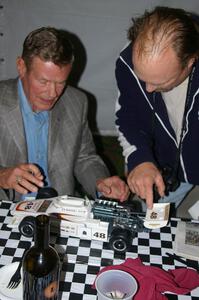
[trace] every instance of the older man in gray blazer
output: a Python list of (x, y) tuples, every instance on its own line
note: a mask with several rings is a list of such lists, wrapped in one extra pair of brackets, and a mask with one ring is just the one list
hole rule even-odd
[(109, 177), (109, 172), (100, 157), (96, 154), (91, 133), (88, 127), (87, 118), (87, 100), (84, 94), (77, 89), (67, 86), (66, 82), (72, 68), (73, 54), (72, 46), (65, 36), (62, 31), (49, 27), (44, 27), (31, 32), (24, 41), (22, 56), (17, 59), (17, 66), (19, 78), (0, 82), (0, 195), (1, 199), (9, 198), (9, 191), (14, 191), (16, 201), (28, 193), (36, 193), (39, 187), (43, 186), (45, 182), (56, 189), (60, 195), (66, 194), (75, 195), (75, 178), (82, 185), (86, 192), (94, 197), (96, 189), (108, 197), (118, 198), (122, 201), (128, 197), (128, 186), (117, 176)]

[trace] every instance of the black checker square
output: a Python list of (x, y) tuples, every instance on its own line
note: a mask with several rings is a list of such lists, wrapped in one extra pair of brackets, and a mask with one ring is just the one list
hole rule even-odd
[(78, 250), (79, 249), (75, 246), (67, 246), (66, 251), (68, 254), (77, 254)]
[(199, 265), (198, 261), (194, 261), (194, 260), (187, 259), (186, 262), (187, 262), (187, 266), (190, 268), (192, 268), (199, 271)]
[(147, 263), (147, 266), (149, 262), (150, 264), (150, 255), (148, 254), (138, 254), (139, 257), (143, 263)]
[(150, 239), (156, 240), (154, 239), (159, 240), (160, 240), (160, 232), (157, 232), (153, 231), (155, 232), (151, 231), (150, 234)]
[(27, 241), (29, 240), (21, 240), (20, 242), (19, 240), (18, 248), (27, 249), (29, 249), (31, 247), (32, 243), (32, 241), (31, 240)]
[(152, 266), (158, 268), (162, 269), (161, 268), (161, 264), (159, 263), (152, 263), (151, 261), (150, 266)]
[(5, 219), (5, 216), (0, 215), (0, 223), (3, 223)]
[(97, 293), (95, 288), (92, 288), (92, 286), (87, 284), (85, 284), (84, 294), (92, 295), (96, 295)]
[(163, 265), (168, 265), (169, 266), (170, 264), (171, 268), (174, 264), (174, 259), (170, 257), (166, 256), (164, 256), (163, 255), (162, 260)]
[(170, 300), (178, 300), (178, 296), (174, 294), (165, 294), (168, 298)]
[(150, 247), (150, 255), (162, 256), (161, 255), (161, 249), (156, 247)]
[(91, 246), (91, 241), (89, 240), (80, 240), (79, 246), (82, 247), (86, 248), (90, 248)]
[(171, 218), (170, 223), (171, 224), (169, 224), (171, 228), (175, 228), (176, 230), (178, 221)]
[(171, 227), (170, 226), (166, 226), (161, 228), (160, 227), (160, 231), (161, 235), (163, 233), (169, 233), (171, 236)]
[(74, 273), (73, 278), (73, 282), (84, 283), (85, 282), (86, 274), (76, 273)]
[(10, 237), (10, 239), (16, 240), (20, 240), (21, 236), (22, 235), (18, 232), (11, 232)]
[(4, 247), (6, 245), (7, 241), (6, 239), (0, 238), (0, 247)]
[(131, 245), (130, 247), (129, 245), (127, 252), (133, 253), (137, 253), (138, 251), (138, 246), (136, 245)]
[(89, 258), (88, 256), (78, 255), (77, 256), (77, 260), (76, 258), (77, 262), (84, 263), (86, 264), (87, 262), (88, 264)]
[(102, 251), (101, 249), (90, 249), (90, 256), (99, 257), (101, 257)]
[(173, 242), (169, 241), (161, 241), (161, 248), (170, 249), (172, 249), (173, 246)]
[(65, 299), (72, 300), (82, 300), (82, 295), (80, 294), (74, 293), (70, 293), (70, 294), (69, 298), (65, 298)]
[(57, 236), (56, 239), (56, 243), (59, 244), (63, 245), (67, 245), (68, 239), (67, 237)]
[(1, 227), (1, 230), (8, 231), (8, 232), (11, 231), (11, 228), (8, 227), (7, 224), (3, 223)]
[(149, 239), (143, 238), (138, 238), (138, 244), (141, 246), (149, 246)]
[(60, 291), (67, 292), (69, 292), (71, 288), (71, 282), (61, 281), (60, 280), (59, 287)]
[(10, 257), (14, 256), (15, 252), (16, 252), (16, 248), (6, 247), (5, 247), (2, 253), (2, 255), (3, 255), (12, 256)]
[(74, 263), (70, 263), (64, 262), (62, 265), (62, 270), (65, 272), (72, 272), (73, 273), (75, 268), (75, 264)]
[(114, 254), (114, 259), (117, 260), (117, 259), (120, 260), (125, 260), (126, 256), (126, 254), (124, 253), (113, 252)]
[(113, 265), (113, 259), (105, 258), (101, 258), (101, 265), (104, 266)]
[(11, 205), (11, 202), (7, 201), (2, 201), (0, 205), (0, 210), (3, 209), (5, 209), (6, 215), (9, 214), (9, 210)]
[(103, 242), (103, 249), (106, 250), (110, 250), (111, 248), (109, 242)]
[(89, 265), (87, 269), (87, 273), (90, 274), (94, 274), (94, 275), (98, 274), (99, 270), (100, 272), (100, 267), (96, 266), (93, 266)]

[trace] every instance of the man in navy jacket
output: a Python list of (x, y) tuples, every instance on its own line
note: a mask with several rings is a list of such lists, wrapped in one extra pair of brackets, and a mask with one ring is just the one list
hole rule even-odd
[[(116, 64), (116, 77), (119, 90), (119, 96), (116, 106), (116, 123), (119, 133), (119, 138), (128, 167), (128, 183), (132, 192), (145, 199), (148, 207), (153, 208), (153, 187), (156, 188), (162, 202), (175, 202), (176, 208), (191, 188), (199, 183), (199, 63), (198, 59), (199, 45), (199, 35), (195, 21), (191, 15), (183, 10), (165, 7), (156, 7), (153, 11), (147, 12), (139, 18), (133, 20), (133, 24), (128, 33), (130, 43), (121, 53)], [(163, 175), (162, 170), (166, 168), (170, 172), (166, 181)], [(173, 180), (168, 188), (168, 178)], [(168, 191), (172, 191), (167, 197)]]

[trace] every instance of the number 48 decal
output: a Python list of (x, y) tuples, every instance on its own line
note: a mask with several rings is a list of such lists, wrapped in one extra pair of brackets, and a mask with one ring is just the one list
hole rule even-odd
[(106, 239), (106, 237), (105, 233), (102, 233), (96, 232), (92, 235), (95, 236), (96, 238), (105, 239)]

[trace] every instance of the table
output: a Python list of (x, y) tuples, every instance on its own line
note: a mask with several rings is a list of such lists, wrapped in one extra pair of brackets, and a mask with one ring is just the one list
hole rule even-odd
[[(51, 236), (51, 243), (57, 250), (63, 260), (60, 283), (60, 298), (63, 300), (96, 300), (96, 291), (91, 286), (99, 270), (104, 266), (112, 264), (120, 264), (127, 258), (136, 258), (139, 256), (144, 264), (161, 267), (165, 270), (181, 267), (186, 267), (185, 265), (167, 256), (166, 252), (174, 253), (172, 248), (175, 236), (177, 221), (171, 219), (170, 223), (166, 227), (148, 232), (138, 233), (134, 239), (131, 247), (126, 254), (116, 254), (110, 249), (109, 244), (98, 241), (82, 240), (78, 238), (55, 236)], [(22, 236), (17, 229), (11, 229), (6, 226), (10, 221), (12, 217), (9, 212), (10, 203), (2, 200), (0, 207), (0, 267), (16, 261), (20, 261), (27, 243), (30, 239)], [(169, 300), (199, 300), (199, 287), (187, 295), (178, 295), (166, 294)], [(198, 262), (190, 260), (186, 260), (188, 267), (199, 268)]]

